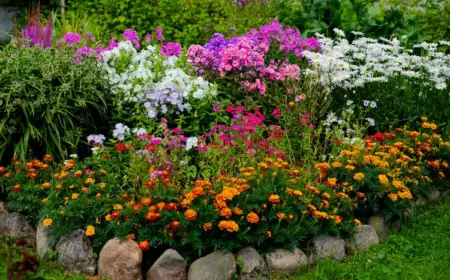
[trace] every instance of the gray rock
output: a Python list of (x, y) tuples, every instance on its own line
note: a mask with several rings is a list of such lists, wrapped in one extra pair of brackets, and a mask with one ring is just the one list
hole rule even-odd
[(6, 214), (0, 217), (0, 237), (9, 237), (14, 238), (17, 240), (24, 240), (27, 245), (34, 247), (36, 246), (36, 232), (29, 224), (23, 216), (17, 213)]
[(5, 204), (1, 201), (0, 202), (0, 217), (6, 214), (9, 214), (8, 210)]
[(82, 273), (91, 276), (95, 275), (96, 269), (96, 262), (92, 255), (93, 251), (91, 244), (89, 240), (86, 236), (84, 230), (79, 229), (72, 232), (62, 238), (61, 239), (56, 246), (56, 250), (58, 257), (58, 262), (64, 267), (70, 271), (76, 273)]
[(430, 194), (428, 198), (430, 202), (438, 202), (440, 199), (441, 194), (440, 193), (438, 190), (433, 190)]
[(426, 204), (426, 201), (421, 197), (419, 197), (419, 198), (415, 200), (414, 205), (416, 207), (422, 206)]
[(339, 238), (335, 237), (327, 236), (324, 235), (316, 237), (312, 240), (313, 252), (317, 257), (322, 259), (330, 257), (338, 261), (342, 261), (345, 257), (345, 241)]
[(40, 258), (44, 258), (48, 256), (48, 254), (52, 249), (49, 242), (49, 233), (47, 229), (40, 223), (36, 231), (36, 250), (39, 257)]
[(206, 256), (196, 260), (192, 264), (189, 269), (188, 274), (188, 280), (231, 280), (236, 272), (236, 265), (235, 260), (233, 254), (224, 250), (220, 250)]
[[(13, 2), (15, 1), (10, 1), (10, 3), (6, 2), (7, 3), (0, 3), (2, 4), (0, 8), (0, 30), (3, 30), (10, 34), (14, 33), (13, 32), (14, 23), (13, 19), (18, 16), (18, 8), (14, 7), (16, 3)], [(10, 41), (11, 37), (3, 32), (0, 32), (0, 43), (6, 43)], [(7, 5), (9, 6), (4, 6)]]
[(363, 251), (369, 248), (370, 246), (375, 245), (379, 243), (379, 239), (377, 234), (374, 228), (368, 225), (362, 225), (357, 228), (357, 231), (353, 237), (352, 241), (355, 245), (357, 250), (362, 251)]
[(369, 225), (374, 228), (380, 240), (384, 240), (388, 236), (389, 232), (389, 227), (383, 217), (378, 215), (373, 215), (375, 216), (370, 217), (368, 222), (368, 226)]
[(307, 256), (307, 261), (308, 265), (312, 265), (312, 264), (316, 263), (317, 260), (315, 259), (317, 259), (314, 253), (310, 252)]
[(246, 247), (240, 250), (239, 250), (236, 256), (236, 261), (242, 261), (243, 264), (240, 270), (239, 275), (239, 280), (249, 280), (253, 279), (264, 280), (269, 279), (269, 274), (268, 267), (262, 256), (252, 247)]
[(297, 272), (300, 267), (307, 265), (308, 261), (306, 256), (304, 252), (297, 248), (295, 248), (294, 253), (286, 249), (277, 249), (273, 252), (266, 254), (265, 256), (271, 273), (278, 274), (288, 274)]
[(172, 249), (168, 249), (161, 255), (146, 274), (146, 280), (187, 280), (186, 269), (186, 265), (185, 261), (181, 255), (176, 251)]

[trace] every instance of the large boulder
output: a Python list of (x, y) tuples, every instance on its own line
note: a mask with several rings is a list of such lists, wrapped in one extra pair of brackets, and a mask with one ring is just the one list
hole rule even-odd
[(80, 229), (72, 232), (61, 238), (61, 239), (56, 246), (56, 250), (58, 257), (58, 262), (64, 267), (70, 271), (76, 273), (82, 273), (90, 276), (95, 275), (96, 269), (96, 262), (92, 255), (93, 251), (90, 241), (86, 236), (84, 230)]
[(297, 248), (293, 252), (289, 250), (285, 249), (277, 249), (274, 251), (265, 255), (267, 262), (271, 272), (275, 274), (289, 274), (297, 272), (300, 268), (308, 263), (307, 257), (304, 252)]
[(264, 280), (269, 279), (269, 274), (268, 267), (262, 256), (252, 247), (246, 247), (240, 250), (239, 250), (236, 256), (236, 260), (242, 264), (240, 268), (239, 276), (239, 280), (250, 280), (255, 279)]
[(354, 244), (357, 250), (362, 251), (363, 251), (369, 248), (370, 246), (375, 245), (379, 243), (379, 239), (375, 229), (372, 227), (368, 225), (361, 225), (360, 227), (359, 225), (355, 234), (351, 240), (350, 243)]
[(48, 254), (52, 249), (49, 242), (49, 234), (48, 229), (43, 226), (41, 222), (36, 231), (36, 250), (39, 258), (44, 258), (48, 256)]
[(224, 250), (219, 250), (197, 260), (193, 262), (189, 269), (188, 274), (188, 280), (231, 280), (236, 272), (236, 265), (235, 260), (233, 254)]
[(130, 239), (122, 240), (115, 238), (108, 241), (103, 247), (99, 255), (98, 264), (98, 273), (100, 277), (115, 280), (142, 280), (142, 271), (141, 267), (142, 263), (142, 251), (137, 243)]
[(432, 202), (438, 202), (440, 199), (441, 195), (440, 191), (436, 190), (433, 190), (428, 197), (429, 201)]
[(186, 265), (185, 261), (181, 255), (176, 251), (172, 249), (168, 249), (161, 255), (146, 274), (146, 280), (187, 280), (186, 271)]
[(9, 237), (14, 238), (17, 240), (23, 240), (28, 246), (35, 247), (36, 245), (36, 232), (29, 224), (23, 216), (17, 213), (6, 214), (0, 217), (0, 237)]
[(369, 225), (374, 228), (380, 240), (386, 239), (389, 233), (389, 227), (383, 217), (378, 215), (374, 215), (369, 218), (368, 225)]
[(345, 257), (345, 241), (339, 238), (324, 235), (316, 237), (312, 240), (312, 247), (314, 255), (318, 258), (324, 259), (330, 257), (338, 261), (342, 261)]

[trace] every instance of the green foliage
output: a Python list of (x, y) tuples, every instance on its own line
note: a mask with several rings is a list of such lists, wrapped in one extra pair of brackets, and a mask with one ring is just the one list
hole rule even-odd
[(0, 125), (1, 144), (0, 149), (0, 157), (11, 156), (15, 154), (23, 160), (29, 156), (28, 151), (32, 150), (36, 156), (42, 156), (45, 152), (50, 153), (59, 158), (65, 158), (70, 151), (75, 151), (83, 134), (100, 126), (105, 119), (109, 93), (105, 77), (94, 58), (85, 60), (80, 64), (74, 64), (74, 50), (70, 47), (42, 49), (38, 47), (30, 48), (19, 47), (14, 42), (3, 48), (0, 54)]
[(268, 22), (274, 15), (275, 7), (251, 3), (242, 8), (227, 0), (122, 0), (78, 0), (69, 2), (69, 9), (86, 12), (95, 24), (102, 30), (102, 34), (107, 38), (121, 34), (126, 28), (133, 28), (141, 32), (141, 36), (154, 31), (156, 28), (163, 27), (166, 40), (179, 42), (184, 45), (195, 43), (203, 43), (209, 40), (212, 34), (218, 32), (226, 34), (234, 34), (232, 28), (236, 28), (236, 33), (242, 33)]
[(273, 0), (272, 3), (279, 6), (278, 18), (283, 23), (298, 27), (302, 32), (303, 36), (312, 36), (317, 32), (331, 36), (333, 28), (340, 28), (347, 32), (354, 31), (359, 31), (372, 38), (396, 36), (408, 46), (423, 41), (436, 42), (440, 40), (448, 40), (450, 36), (450, 30), (448, 26), (448, 19), (450, 11), (450, 5), (445, 5), (445, 1), (393, 0), (305, 0), (301, 1), (289, 0)]
[(317, 267), (311, 267), (308, 272), (288, 277), (276, 277), (277, 280), (320, 279), (327, 280), (350, 279), (372, 279), (376, 280), (393, 279), (400, 279), (404, 280), (413, 279), (448, 279), (450, 269), (447, 264), (450, 260), (450, 239), (448, 235), (448, 225), (450, 221), (450, 202), (447, 198), (442, 204), (418, 208), (414, 217), (408, 221), (402, 221), (405, 223), (402, 231), (392, 231), (385, 241), (363, 253), (359, 253), (347, 259), (342, 263), (337, 263), (331, 260), (319, 262)]

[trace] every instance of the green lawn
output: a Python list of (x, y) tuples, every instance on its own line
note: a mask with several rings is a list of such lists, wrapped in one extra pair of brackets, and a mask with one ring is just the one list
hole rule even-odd
[(387, 239), (380, 244), (363, 253), (354, 255), (341, 263), (335, 263), (331, 261), (323, 261), (317, 266), (295, 276), (277, 279), (295, 280), (312, 279), (378, 279), (382, 280), (401, 279), (409, 280), (418, 279), (450, 279), (450, 200), (448, 199), (440, 204), (427, 206), (417, 209), (412, 219), (404, 224), (403, 230), (396, 232), (392, 232)]
[[(379, 245), (364, 253), (354, 255), (341, 263), (335, 263), (331, 261), (323, 261), (316, 267), (310, 267), (296, 276), (284, 277), (277, 277), (276, 279), (294, 280), (301, 279), (378, 279), (382, 280), (399, 279), (431, 279), (435, 280), (442, 279), (450, 279), (450, 198), (438, 205), (432, 205), (417, 209), (413, 218), (404, 224), (402, 231), (392, 232), (388, 238)], [(65, 279), (80, 280), (85, 278), (81, 276), (70, 276), (53, 262), (46, 262), (39, 265), (37, 276), (28, 279), (39, 279), (60, 280)], [(2, 240), (0, 244), (0, 279), (7, 279), (7, 256), (12, 254), (8, 248), (12, 247), (12, 241)], [(14, 252), (15, 260), (20, 259), (21, 247)]]

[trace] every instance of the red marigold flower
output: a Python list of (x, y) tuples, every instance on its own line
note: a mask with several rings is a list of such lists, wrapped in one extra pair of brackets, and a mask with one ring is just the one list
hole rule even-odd
[(139, 242), (139, 246), (141, 250), (145, 251), (149, 250), (150, 245), (148, 241), (146, 240)]

